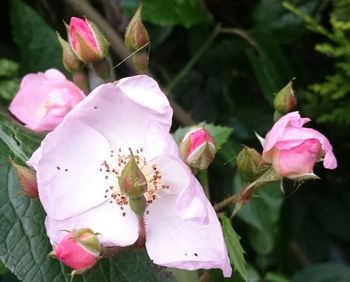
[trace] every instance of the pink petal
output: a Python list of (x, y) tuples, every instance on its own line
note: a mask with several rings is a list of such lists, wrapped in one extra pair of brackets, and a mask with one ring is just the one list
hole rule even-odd
[(77, 34), (84, 40), (84, 42), (94, 49), (98, 52), (98, 46), (97, 44), (94, 36), (91, 29), (85, 20), (76, 17), (72, 17), (70, 21), (69, 30), (69, 36), (71, 43), (71, 45), (79, 54), (80, 50), (80, 46), (78, 46), (78, 42), (76, 38)]
[(279, 175), (283, 176), (296, 175), (308, 173), (312, 172), (314, 165), (320, 157), (321, 151), (321, 146), (320, 142), (316, 139), (308, 139), (298, 146), (291, 149), (285, 150), (279, 150), (275, 149), (273, 157), (273, 165), (274, 169)]
[(55, 69), (50, 69), (46, 71), (45, 72), (44, 74), (47, 79), (53, 80), (55, 79), (59, 81), (59, 80), (64, 81), (66, 80), (66, 78), (63, 73), (62, 73), (59, 71)]
[[(30, 74), (26, 75), (22, 80), (20, 88), (10, 105), (9, 109), (13, 115), (14, 115), (28, 127), (35, 131), (43, 131), (52, 130), (61, 122), (63, 117), (67, 113), (78, 103), (85, 97), (82, 91), (73, 83), (67, 80), (62, 73), (54, 69), (50, 69), (44, 73)], [(60, 107), (61, 114), (58, 116), (48, 113), (52, 107)]]
[(98, 257), (94, 254), (86, 249), (82, 246), (73, 238), (71, 233), (68, 233), (59, 243), (59, 244), (55, 246), (54, 252), (57, 259), (73, 269), (77, 270), (81, 270), (89, 268), (93, 266), (96, 262)]
[(64, 238), (68, 234), (64, 230), (70, 231), (74, 229), (89, 228), (100, 234), (98, 238), (104, 246), (125, 246), (132, 245), (138, 239), (138, 219), (128, 206), (125, 206), (123, 211), (116, 205), (108, 202), (87, 211), (79, 215), (60, 221), (47, 217), (45, 221), (46, 229), (52, 245), (56, 244)]
[(325, 156), (324, 161), (324, 167), (330, 169), (335, 169), (337, 166), (337, 162), (335, 157), (333, 151), (332, 147), (328, 139), (324, 135), (317, 131), (313, 129), (309, 128), (287, 128), (284, 134), (276, 145), (277, 149), (286, 149), (293, 144), (297, 146), (299, 142), (310, 139), (317, 139), (322, 146), (323, 155)]
[(223, 237), (221, 226), (215, 212), (209, 202), (206, 199), (207, 208), (209, 212), (209, 221), (207, 225), (182, 220), (177, 214), (176, 203), (176, 197), (168, 194), (162, 194), (161, 201), (154, 201), (149, 208), (149, 215), (146, 216), (146, 248), (149, 255), (153, 262), (160, 265), (190, 270), (217, 268), (222, 269), (225, 277), (230, 277), (232, 272)]
[(270, 151), (274, 146), (280, 139), (283, 136), (284, 132), (288, 125), (292, 125), (295, 126), (300, 127), (307, 121), (304, 119), (300, 118), (299, 112), (295, 111), (297, 112), (292, 112), (285, 115), (278, 120), (267, 134), (264, 141), (263, 158), (266, 162), (271, 162), (271, 153)]

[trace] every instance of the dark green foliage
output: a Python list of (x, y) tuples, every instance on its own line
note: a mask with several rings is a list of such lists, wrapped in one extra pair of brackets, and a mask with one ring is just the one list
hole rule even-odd
[[(148, 0), (143, 2), (143, 13), (142, 18), (156, 24), (165, 25), (172, 25), (177, 24), (189, 27), (199, 23), (206, 22), (210, 21), (210, 16), (205, 10), (203, 1), (199, 0), (164, 0), (160, 1), (156, 0)], [(136, 11), (138, 1), (134, 0), (123, 0), (122, 4), (125, 10), (132, 14)]]
[[(313, 119), (312, 127), (318, 129), (330, 139), (339, 163), (337, 171), (327, 171), (319, 164), (314, 171), (322, 179), (300, 185), (291, 181), (284, 181), (284, 195), (278, 183), (259, 188), (257, 192), (232, 220), (225, 220), (224, 228), (231, 253), (239, 253), (235, 264), (250, 282), (331, 282), (349, 281), (350, 244), (349, 211), (350, 123), (350, 5), (348, 0), (291, 0), (289, 5), (277, 0), (185, 0), (167, 1), (145, 0), (143, 18), (151, 36), (150, 69), (163, 86), (171, 88), (170, 95), (198, 122), (207, 121), (206, 127), (214, 137), (219, 150), (214, 162), (208, 169), (211, 202), (216, 203), (240, 190), (245, 184), (236, 172), (235, 159), (243, 144), (262, 150), (253, 131), (263, 136), (273, 125), (273, 96), (293, 78), (299, 111)], [(31, 133), (2, 113), (0, 119), (0, 260), (23, 281), (68, 281), (68, 270), (56, 261), (45, 257), (51, 248), (43, 225), (44, 213), (38, 200), (31, 200), (16, 194), (20, 189), (7, 160), (9, 155), (24, 164), (44, 136)], [(60, 49), (53, 30), (58, 28), (63, 35), (62, 17), (68, 22), (70, 15), (80, 16), (62, 1), (5, 0), (0, 22), (5, 27), (0, 46), (0, 102), (6, 106), (18, 88), (20, 76), (29, 72), (43, 71), (52, 67), (62, 69)], [(145, 252), (135, 251), (109, 259), (102, 259), (96, 267), (74, 281), (191, 281), (200, 280), (242, 282), (243, 278), (237, 273), (230, 279), (224, 280), (221, 271), (197, 272), (174, 271), (175, 277), (151, 264)], [(108, 16), (107, 1), (88, 1), (118, 30), (123, 31), (125, 15), (121, 17), (119, 26), (115, 26)], [(138, 1), (120, 1), (124, 11), (131, 15)], [(177, 142), (184, 135), (185, 129), (175, 120), (173, 129)], [(0, 266), (0, 281), (15, 281), (12, 275)], [(118, 78), (131, 73), (122, 65), (115, 70)], [(119, 63), (121, 59), (112, 54), (113, 63)], [(242, 249), (247, 263), (245, 272), (243, 265)], [(229, 215), (233, 207), (223, 210)]]
[(23, 72), (31, 72), (44, 71), (50, 68), (57, 68), (63, 71), (63, 66), (61, 60), (62, 53), (61, 48), (57, 40), (54, 30), (51, 29), (35, 11), (21, 0), (11, 0), (11, 20), (14, 39), (21, 51), (21, 57)]
[[(345, 17), (346, 13), (344, 13), (350, 5), (345, 3), (345, 1), (335, 1), (335, 11), (331, 14), (330, 19), (331, 30), (325, 27), (313, 18), (303, 13), (289, 3), (285, 3), (285, 7), (289, 9), (296, 14), (303, 18), (308, 28), (317, 33), (321, 34), (327, 38), (327, 42), (318, 44), (314, 47), (317, 51), (331, 58), (334, 62), (334, 71), (326, 76), (323, 82), (312, 84), (309, 88), (312, 92), (308, 94), (309, 105), (305, 105), (316, 116), (318, 121), (323, 122), (335, 122), (346, 125), (350, 124), (350, 70), (350, 40), (349, 36), (350, 28), (350, 20)], [(315, 100), (321, 105), (321, 112), (318, 104), (315, 109)]]

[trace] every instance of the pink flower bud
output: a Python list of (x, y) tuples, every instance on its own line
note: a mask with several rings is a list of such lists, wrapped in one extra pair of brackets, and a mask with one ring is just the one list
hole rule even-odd
[(80, 271), (80, 273), (92, 267), (97, 261), (100, 255), (101, 249), (101, 245), (95, 234), (92, 230), (88, 229), (79, 229), (68, 233), (56, 246), (51, 254), (66, 265), (72, 268), (72, 269)]
[(43, 73), (29, 74), (23, 77), (20, 86), (20, 88), (10, 105), (9, 110), (15, 116), (29, 128), (35, 131), (49, 131), (54, 129), (62, 120), (67, 113), (78, 103), (85, 97), (83, 92), (73, 83), (67, 80), (62, 73), (55, 69), (51, 69)]
[(63, 64), (67, 71), (73, 73), (81, 69), (83, 65), (79, 58), (75, 55), (70, 46), (69, 43), (62, 38), (59, 33), (56, 33), (59, 42), (62, 48), (63, 53), (62, 56), (62, 60)]
[(215, 155), (215, 145), (214, 140), (210, 134), (202, 127), (198, 128), (195, 128), (189, 131), (185, 136), (180, 144), (180, 152), (182, 157), (188, 165), (193, 168), (202, 170), (207, 168), (211, 164), (214, 159)]
[(35, 171), (31, 170), (30, 168), (17, 164), (12, 160), (10, 159), (9, 161), (11, 166), (13, 167), (15, 173), (24, 194), (30, 198), (38, 198), (38, 189)]
[(76, 55), (79, 59), (86, 63), (90, 62), (99, 61), (107, 55), (109, 48), (109, 44), (104, 36), (97, 26), (91, 21), (87, 19), (84, 20), (76, 17), (72, 17), (70, 21), (69, 27), (67, 27), (69, 40), (72, 49)]
[(326, 137), (314, 129), (302, 127), (310, 119), (306, 118), (301, 118), (298, 112), (292, 112), (279, 119), (268, 133), (263, 143), (264, 150), (262, 156), (264, 161), (271, 163), (275, 171), (281, 176), (296, 179), (300, 179), (317, 178), (313, 173), (313, 168), (316, 162), (323, 160), (324, 167), (328, 169), (334, 169), (338, 166), (330, 143)]

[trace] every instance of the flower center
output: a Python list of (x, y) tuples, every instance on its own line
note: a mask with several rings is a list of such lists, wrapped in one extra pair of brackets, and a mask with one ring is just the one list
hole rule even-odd
[[(123, 153), (123, 149), (119, 147), (117, 151), (111, 150), (109, 158), (102, 161), (99, 170), (103, 174), (107, 184), (104, 197), (110, 200), (110, 204), (117, 204), (123, 211), (125, 206), (129, 204), (129, 197), (122, 192), (119, 185), (118, 180), (124, 168), (127, 164), (129, 160), (131, 147), (124, 151), (129, 153)], [(148, 205), (158, 198), (157, 190), (162, 189), (166, 190), (170, 188), (164, 181), (156, 164), (148, 163), (143, 154), (143, 147), (135, 150), (132, 150), (136, 164), (146, 178), (147, 184), (147, 189), (144, 195)], [(123, 212), (123, 216), (125, 216), (125, 212)]]

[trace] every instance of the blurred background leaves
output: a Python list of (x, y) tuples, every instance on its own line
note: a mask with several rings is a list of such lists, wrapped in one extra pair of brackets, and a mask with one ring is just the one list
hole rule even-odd
[[(273, 94), (278, 92), (293, 77), (299, 108), (302, 114), (312, 118), (312, 126), (328, 136), (333, 146), (340, 165), (335, 172), (326, 171), (320, 166), (315, 169), (321, 180), (306, 183), (300, 186), (290, 181), (284, 181), (285, 194), (281, 193), (279, 184), (262, 188), (234, 218), (232, 224), (246, 253), (247, 281), (287, 282), (341, 282), (350, 281), (350, 229), (349, 225), (350, 205), (350, 133), (349, 129), (350, 117), (350, 0), (293, 0), (286, 2), (275, 0), (166, 0), (144, 0), (144, 19), (151, 36), (150, 68), (162, 85), (172, 85), (171, 96), (189, 112), (195, 120), (222, 126), (222, 131), (226, 140), (209, 171), (209, 183), (212, 203), (218, 202), (241, 188), (244, 184), (235, 169), (235, 158), (243, 143), (261, 150), (253, 131), (263, 136), (273, 123)], [(62, 19), (68, 22), (70, 16), (82, 16), (64, 1), (42, 0), (3, 0), (0, 15), (0, 99), (3, 113), (18, 88), (21, 76), (29, 72), (43, 71), (52, 67), (63, 69), (60, 59), (61, 53), (54, 31), (64, 34)], [(112, 28), (122, 36), (137, 1), (91, 0), (90, 4), (108, 21)], [(211, 271), (203, 277), (201, 273), (174, 272), (175, 279), (182, 281), (193, 281), (205, 278), (209, 281), (223, 281), (221, 272)], [(1, 155), (3, 159), (14, 152), (8, 148), (9, 122), (4, 120), (1, 124)], [(131, 75), (131, 71), (124, 64), (115, 69), (117, 77)], [(15, 281), (9, 272), (0, 265), (1, 281)], [(184, 75), (174, 84), (174, 80), (191, 60), (190, 68), (185, 69)], [(229, 281), (243, 281), (237, 271)], [(113, 55), (112, 60), (116, 65), (123, 59)], [(144, 277), (145, 281), (154, 281), (159, 278)], [(174, 132), (181, 124), (175, 122), (173, 128)], [(30, 154), (32, 149), (25, 148), (25, 155)], [(218, 33), (209, 41), (216, 28)], [(140, 267), (152, 267), (147, 264)]]

